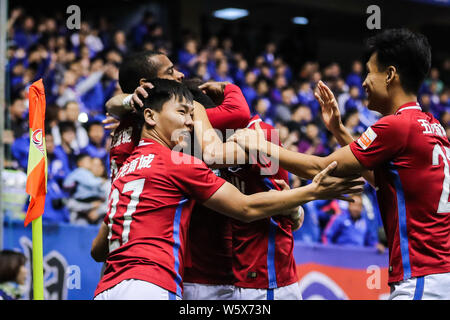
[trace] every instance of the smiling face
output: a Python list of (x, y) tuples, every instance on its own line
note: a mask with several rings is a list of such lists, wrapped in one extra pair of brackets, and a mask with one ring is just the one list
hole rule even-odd
[(368, 100), (368, 109), (380, 112), (381, 114), (385, 115), (387, 111), (385, 108), (387, 104), (388, 99), (387, 80), (387, 70), (380, 70), (377, 60), (377, 54), (373, 53), (370, 58), (366, 65), (367, 69), (367, 75), (362, 85), (366, 92)]
[(193, 129), (193, 110), (194, 108), (192, 103), (187, 102), (184, 97), (181, 101), (176, 97), (172, 97), (171, 99), (164, 103), (160, 111), (155, 111), (149, 108), (144, 111), (144, 117), (147, 124), (151, 126), (158, 136), (168, 147), (172, 149), (177, 145), (179, 145), (183, 148), (187, 147), (190, 142), (190, 136)]

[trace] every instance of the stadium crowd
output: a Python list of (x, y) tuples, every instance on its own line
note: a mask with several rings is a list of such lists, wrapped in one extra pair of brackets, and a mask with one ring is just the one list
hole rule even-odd
[[(313, 91), (318, 81), (322, 80), (331, 88), (337, 98), (344, 124), (357, 137), (378, 119), (379, 115), (366, 109), (367, 101), (362, 85), (365, 67), (361, 61), (355, 59), (350, 69), (344, 71), (339, 63), (321, 65), (316, 61), (305, 61), (299, 71), (290, 67), (278, 50), (276, 42), (267, 43), (264, 50), (254, 57), (247, 57), (234, 47), (232, 39), (212, 36), (202, 42), (194, 37), (187, 37), (179, 49), (168, 39), (164, 29), (151, 12), (145, 13), (141, 21), (128, 31), (116, 29), (107, 19), (101, 17), (94, 24), (83, 21), (79, 30), (68, 30), (63, 20), (52, 17), (34, 16), (20, 8), (13, 8), (8, 21), (8, 62), (7, 67), (9, 104), (6, 109), (5, 152), (5, 167), (26, 172), (29, 146), (27, 91), (32, 82), (42, 78), (46, 89), (46, 142), (48, 157), (48, 190), (44, 220), (60, 223), (98, 224), (105, 214), (109, 188), (109, 160), (110, 132), (104, 129), (102, 122), (105, 118), (105, 102), (121, 90), (118, 83), (118, 69), (123, 58), (127, 53), (138, 50), (157, 50), (167, 54), (186, 78), (198, 77), (203, 81), (229, 81), (240, 87), (249, 105), (252, 115), (256, 114), (279, 130), (281, 142), (290, 150), (322, 156), (327, 155), (339, 147), (337, 141), (326, 129), (321, 121), (320, 107), (314, 96)], [(382, 226), (373, 188), (367, 186), (365, 193), (352, 205), (337, 200), (311, 202), (304, 206), (305, 214), (304, 226), (293, 235), (301, 241), (372, 246), (383, 241)], [(432, 113), (442, 124), (450, 138), (450, 57), (442, 65), (434, 66), (420, 91), (419, 101), (423, 109)], [(291, 174), (290, 179), (291, 187), (298, 187), (306, 182)]]

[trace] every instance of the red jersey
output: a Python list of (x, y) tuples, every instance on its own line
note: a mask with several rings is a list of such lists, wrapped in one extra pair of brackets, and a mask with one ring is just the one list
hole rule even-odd
[(444, 129), (430, 113), (423, 112), (417, 103), (409, 103), (400, 107), (396, 114), (383, 117), (366, 131), (358, 140), (353, 142), (350, 147), (354, 155), (365, 168), (374, 170), (378, 201), (388, 242), (389, 252), (389, 282), (397, 282), (413, 277), (418, 277), (430, 274), (450, 272), (450, 211), (449, 194), (450, 174), (449, 170), (450, 146)]
[[(189, 230), (189, 238), (188, 245), (190, 254), (189, 261), (186, 265), (184, 278), (185, 282), (220, 285), (232, 284), (234, 281), (232, 270), (232, 239), (230, 218), (214, 211), (199, 204), (194, 207)], [(207, 114), (213, 128), (221, 130), (222, 134), (226, 133), (226, 129), (236, 129), (245, 127), (249, 123), (250, 117), (250, 111), (247, 103), (239, 87), (232, 84), (225, 86), (223, 103), (218, 107), (206, 109)], [(217, 174), (220, 176), (220, 170), (212, 170)]]
[[(150, 139), (143, 139), (123, 165), (113, 180), (109, 201), (109, 209), (104, 221), (109, 226), (109, 236), (110, 252), (107, 258), (105, 272), (96, 289), (95, 295), (127, 279), (137, 279), (153, 283), (182, 297), (182, 283), (187, 232), (192, 209), (196, 200), (203, 202), (211, 197), (226, 181), (219, 178), (202, 162), (190, 156), (172, 150)], [(178, 159), (184, 165), (177, 165)]]
[(126, 160), (132, 153), (134, 149), (138, 143), (140, 139), (141, 133), (138, 126), (137, 116), (132, 113), (128, 113), (120, 122), (119, 126), (115, 130), (111, 141), (110, 156), (111, 181), (113, 181), (118, 171)]
[[(298, 281), (295, 260), (293, 255), (294, 241), (292, 233), (292, 223), (286, 216), (276, 216), (249, 223), (245, 223), (232, 219), (233, 257), (233, 273), (236, 280), (235, 286), (247, 288), (270, 289), (289, 285)], [(282, 168), (275, 168), (271, 175), (262, 175), (261, 168), (270, 168), (270, 163), (263, 161), (265, 165), (260, 163), (246, 165), (241, 167), (222, 169), (221, 172), (224, 179), (232, 183), (243, 193), (248, 195), (273, 189), (280, 189), (274, 180), (283, 178), (288, 184), (288, 172)], [(267, 140), (280, 145), (278, 135), (273, 127), (261, 121), (259, 117), (255, 116), (247, 127), (254, 129), (255, 122), (260, 122), (260, 126), (265, 131)]]

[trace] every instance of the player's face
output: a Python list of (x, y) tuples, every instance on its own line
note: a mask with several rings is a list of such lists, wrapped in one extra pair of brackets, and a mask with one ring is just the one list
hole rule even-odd
[(155, 128), (171, 149), (178, 145), (183, 148), (187, 147), (190, 142), (190, 136), (193, 129), (193, 104), (187, 102), (184, 98), (181, 102), (175, 97), (165, 103), (159, 113), (157, 113), (157, 119)]
[(184, 74), (175, 69), (173, 64), (167, 56), (162, 54), (161, 54), (154, 56), (152, 59), (157, 63), (159, 67), (157, 77), (163, 79), (174, 80), (178, 82), (182, 81), (184, 77)]
[(387, 76), (387, 72), (379, 70), (378, 65), (377, 58), (377, 54), (373, 53), (366, 65), (367, 69), (367, 75), (362, 85), (366, 92), (368, 99), (368, 109), (377, 111), (384, 115), (386, 110), (388, 98), (387, 84), (386, 80)]

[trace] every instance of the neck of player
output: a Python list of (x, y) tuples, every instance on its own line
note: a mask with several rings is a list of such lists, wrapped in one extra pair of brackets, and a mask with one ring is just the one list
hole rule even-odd
[(391, 95), (390, 103), (390, 107), (391, 113), (389, 114), (395, 114), (398, 110), (402, 106), (407, 103), (413, 102), (417, 102), (417, 95), (408, 93), (402, 90), (397, 90), (397, 92), (396, 92)]
[(141, 139), (151, 139), (164, 146), (170, 149), (172, 149), (172, 146), (166, 140), (163, 136), (164, 135), (159, 134), (157, 130), (153, 129), (151, 130), (147, 130), (143, 129), (141, 133)]

